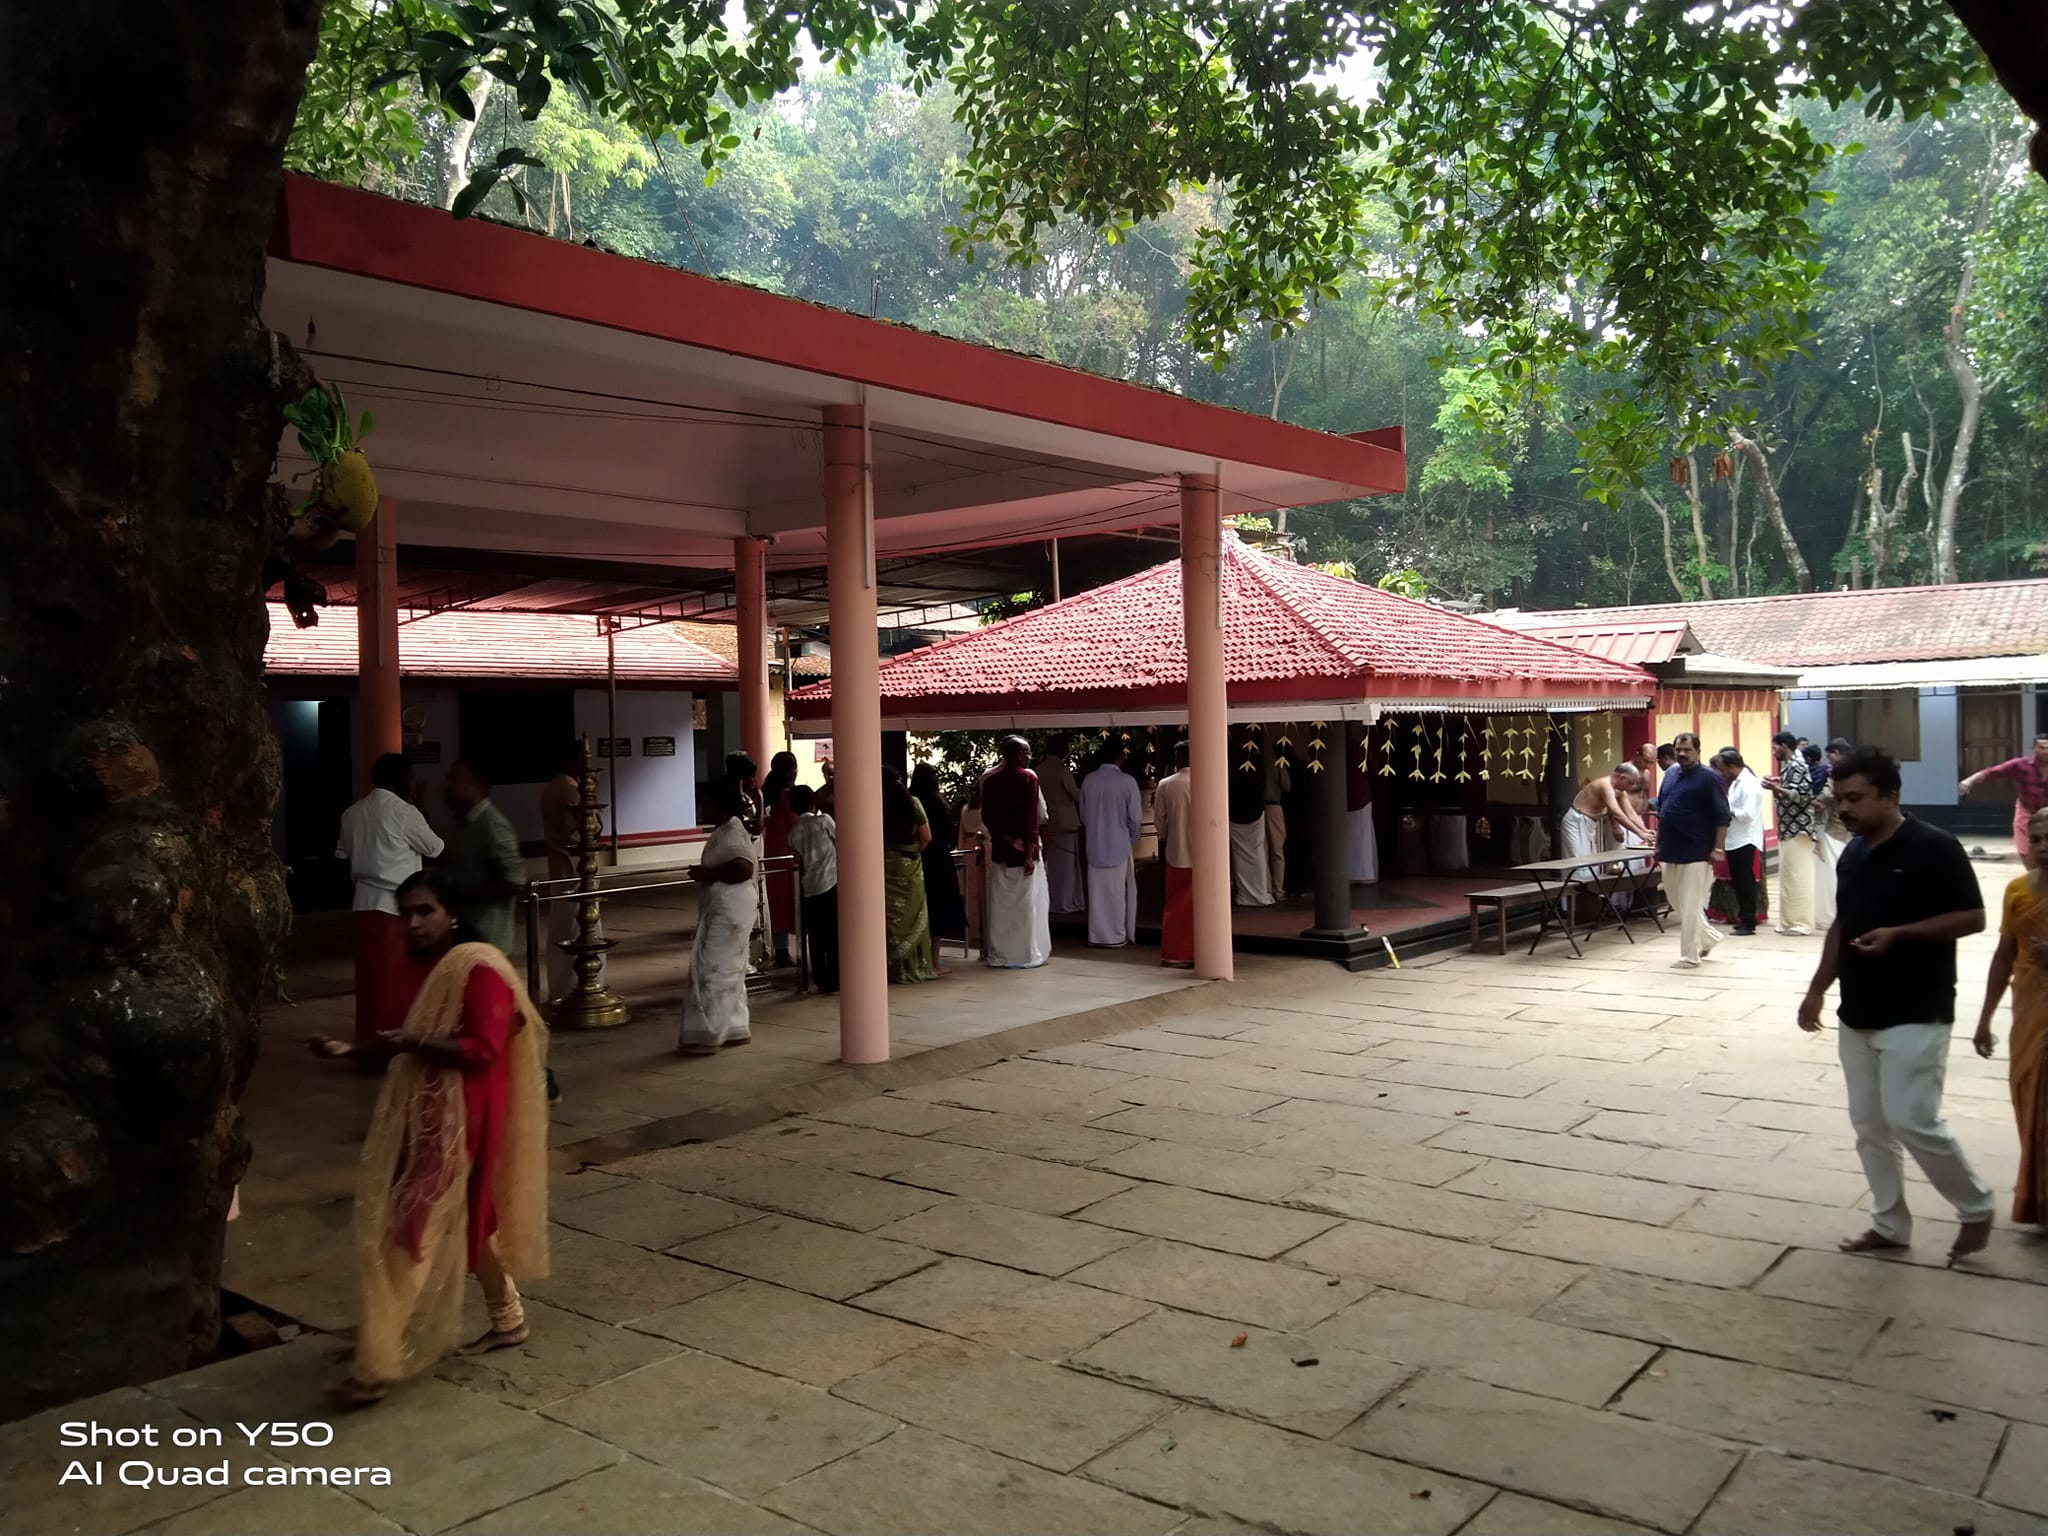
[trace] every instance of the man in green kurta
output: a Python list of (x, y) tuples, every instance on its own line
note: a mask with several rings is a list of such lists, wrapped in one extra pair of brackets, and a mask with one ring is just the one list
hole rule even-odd
[(513, 952), (515, 929), (514, 907), (525, 883), (526, 870), (517, 835), (510, 821), (490, 799), (490, 785), (472, 765), (459, 760), (450, 765), (443, 789), (459, 820), (450, 840), (444, 870), (465, 938), (490, 944), (509, 956)]

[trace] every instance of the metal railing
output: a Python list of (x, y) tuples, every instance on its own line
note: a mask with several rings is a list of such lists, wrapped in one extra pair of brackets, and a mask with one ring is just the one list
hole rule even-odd
[[(520, 895), (526, 942), (526, 972), (528, 993), (537, 1003), (554, 1001), (544, 993), (544, 908), (560, 902), (583, 900), (579, 877), (560, 877), (528, 882)], [(811, 992), (808, 948), (804, 937), (799, 865), (793, 856), (777, 855), (758, 860), (754, 878), (758, 914), (756, 933), (764, 945), (772, 945), (772, 927), (766, 886), (770, 877), (787, 876), (798, 889), (791, 934), (796, 962), (796, 995)], [(964, 871), (979, 899), (967, 903), (967, 933), (961, 943), (963, 958), (985, 952), (988, 865), (986, 833), (978, 834), (974, 848), (951, 850), (957, 877)], [(596, 893), (600, 899), (700, 887), (692, 874), (677, 878), (612, 885), (601, 875)], [(933, 935), (935, 957), (945, 940)], [(612, 878), (636, 879), (613, 869)], [(758, 973), (765, 978), (765, 966)]]

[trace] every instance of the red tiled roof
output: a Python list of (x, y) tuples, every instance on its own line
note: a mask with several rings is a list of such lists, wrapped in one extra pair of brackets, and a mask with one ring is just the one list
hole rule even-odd
[[(1327, 702), (1387, 698), (1649, 697), (1654, 682), (1642, 669), (1593, 658), (1568, 647), (1252, 552), (1233, 538), (1225, 540), (1224, 591), (1227, 672), (1232, 703)], [(1184, 702), (1186, 674), (1179, 561), (1173, 561), (993, 626), (890, 659), (880, 669), (884, 715), (1044, 712), (1053, 709), (1157, 707)], [(802, 688), (790, 696), (792, 715), (818, 719), (829, 713), (830, 683)]]
[[(401, 673), (417, 677), (603, 682), (607, 675), (606, 642), (591, 616), (447, 611), (398, 626)], [(272, 676), (354, 676), (358, 671), (356, 609), (345, 606), (322, 608), (317, 627), (296, 629), (283, 606), (272, 604), (264, 670)], [(735, 666), (685, 637), (670, 625), (658, 624), (620, 632), (615, 640), (617, 676), (621, 682), (726, 687), (736, 684)]]
[[(736, 671), (739, 652), (737, 624), (693, 621), (674, 621), (674, 629), (692, 643), (722, 659)], [(793, 674), (798, 677), (822, 678), (830, 675), (830, 660), (824, 656), (798, 655), (791, 659)], [(771, 678), (780, 676), (782, 663), (775, 659), (770, 666)]]
[(1857, 663), (2038, 655), (2048, 651), (2048, 580), (2029, 580), (1802, 594), (1533, 613), (1503, 622), (1552, 634), (1552, 623), (1606, 631), (1619, 627), (1687, 623), (1707, 652), (1800, 669)]

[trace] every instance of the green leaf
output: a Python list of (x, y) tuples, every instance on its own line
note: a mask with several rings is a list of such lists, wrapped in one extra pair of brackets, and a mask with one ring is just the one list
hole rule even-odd
[(458, 220), (469, 218), (488, 195), (500, 182), (501, 173), (495, 166), (478, 169), (453, 200), (450, 207), (451, 215)]

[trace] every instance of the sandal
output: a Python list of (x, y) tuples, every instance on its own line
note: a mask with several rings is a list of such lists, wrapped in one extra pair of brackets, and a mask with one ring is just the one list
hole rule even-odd
[(1882, 1251), (1903, 1250), (1908, 1248), (1910, 1244), (1886, 1237), (1873, 1229), (1867, 1229), (1861, 1233), (1838, 1243), (1838, 1250), (1843, 1253), (1854, 1254)]
[(461, 1356), (476, 1356), (503, 1349), (514, 1348), (524, 1345), (530, 1339), (530, 1331), (526, 1325), (522, 1324), (514, 1329), (501, 1331), (494, 1328), (458, 1348), (456, 1353)]
[(339, 1407), (358, 1408), (371, 1406), (381, 1401), (387, 1390), (384, 1385), (362, 1382), (351, 1376), (334, 1383), (328, 1389), (328, 1395)]

